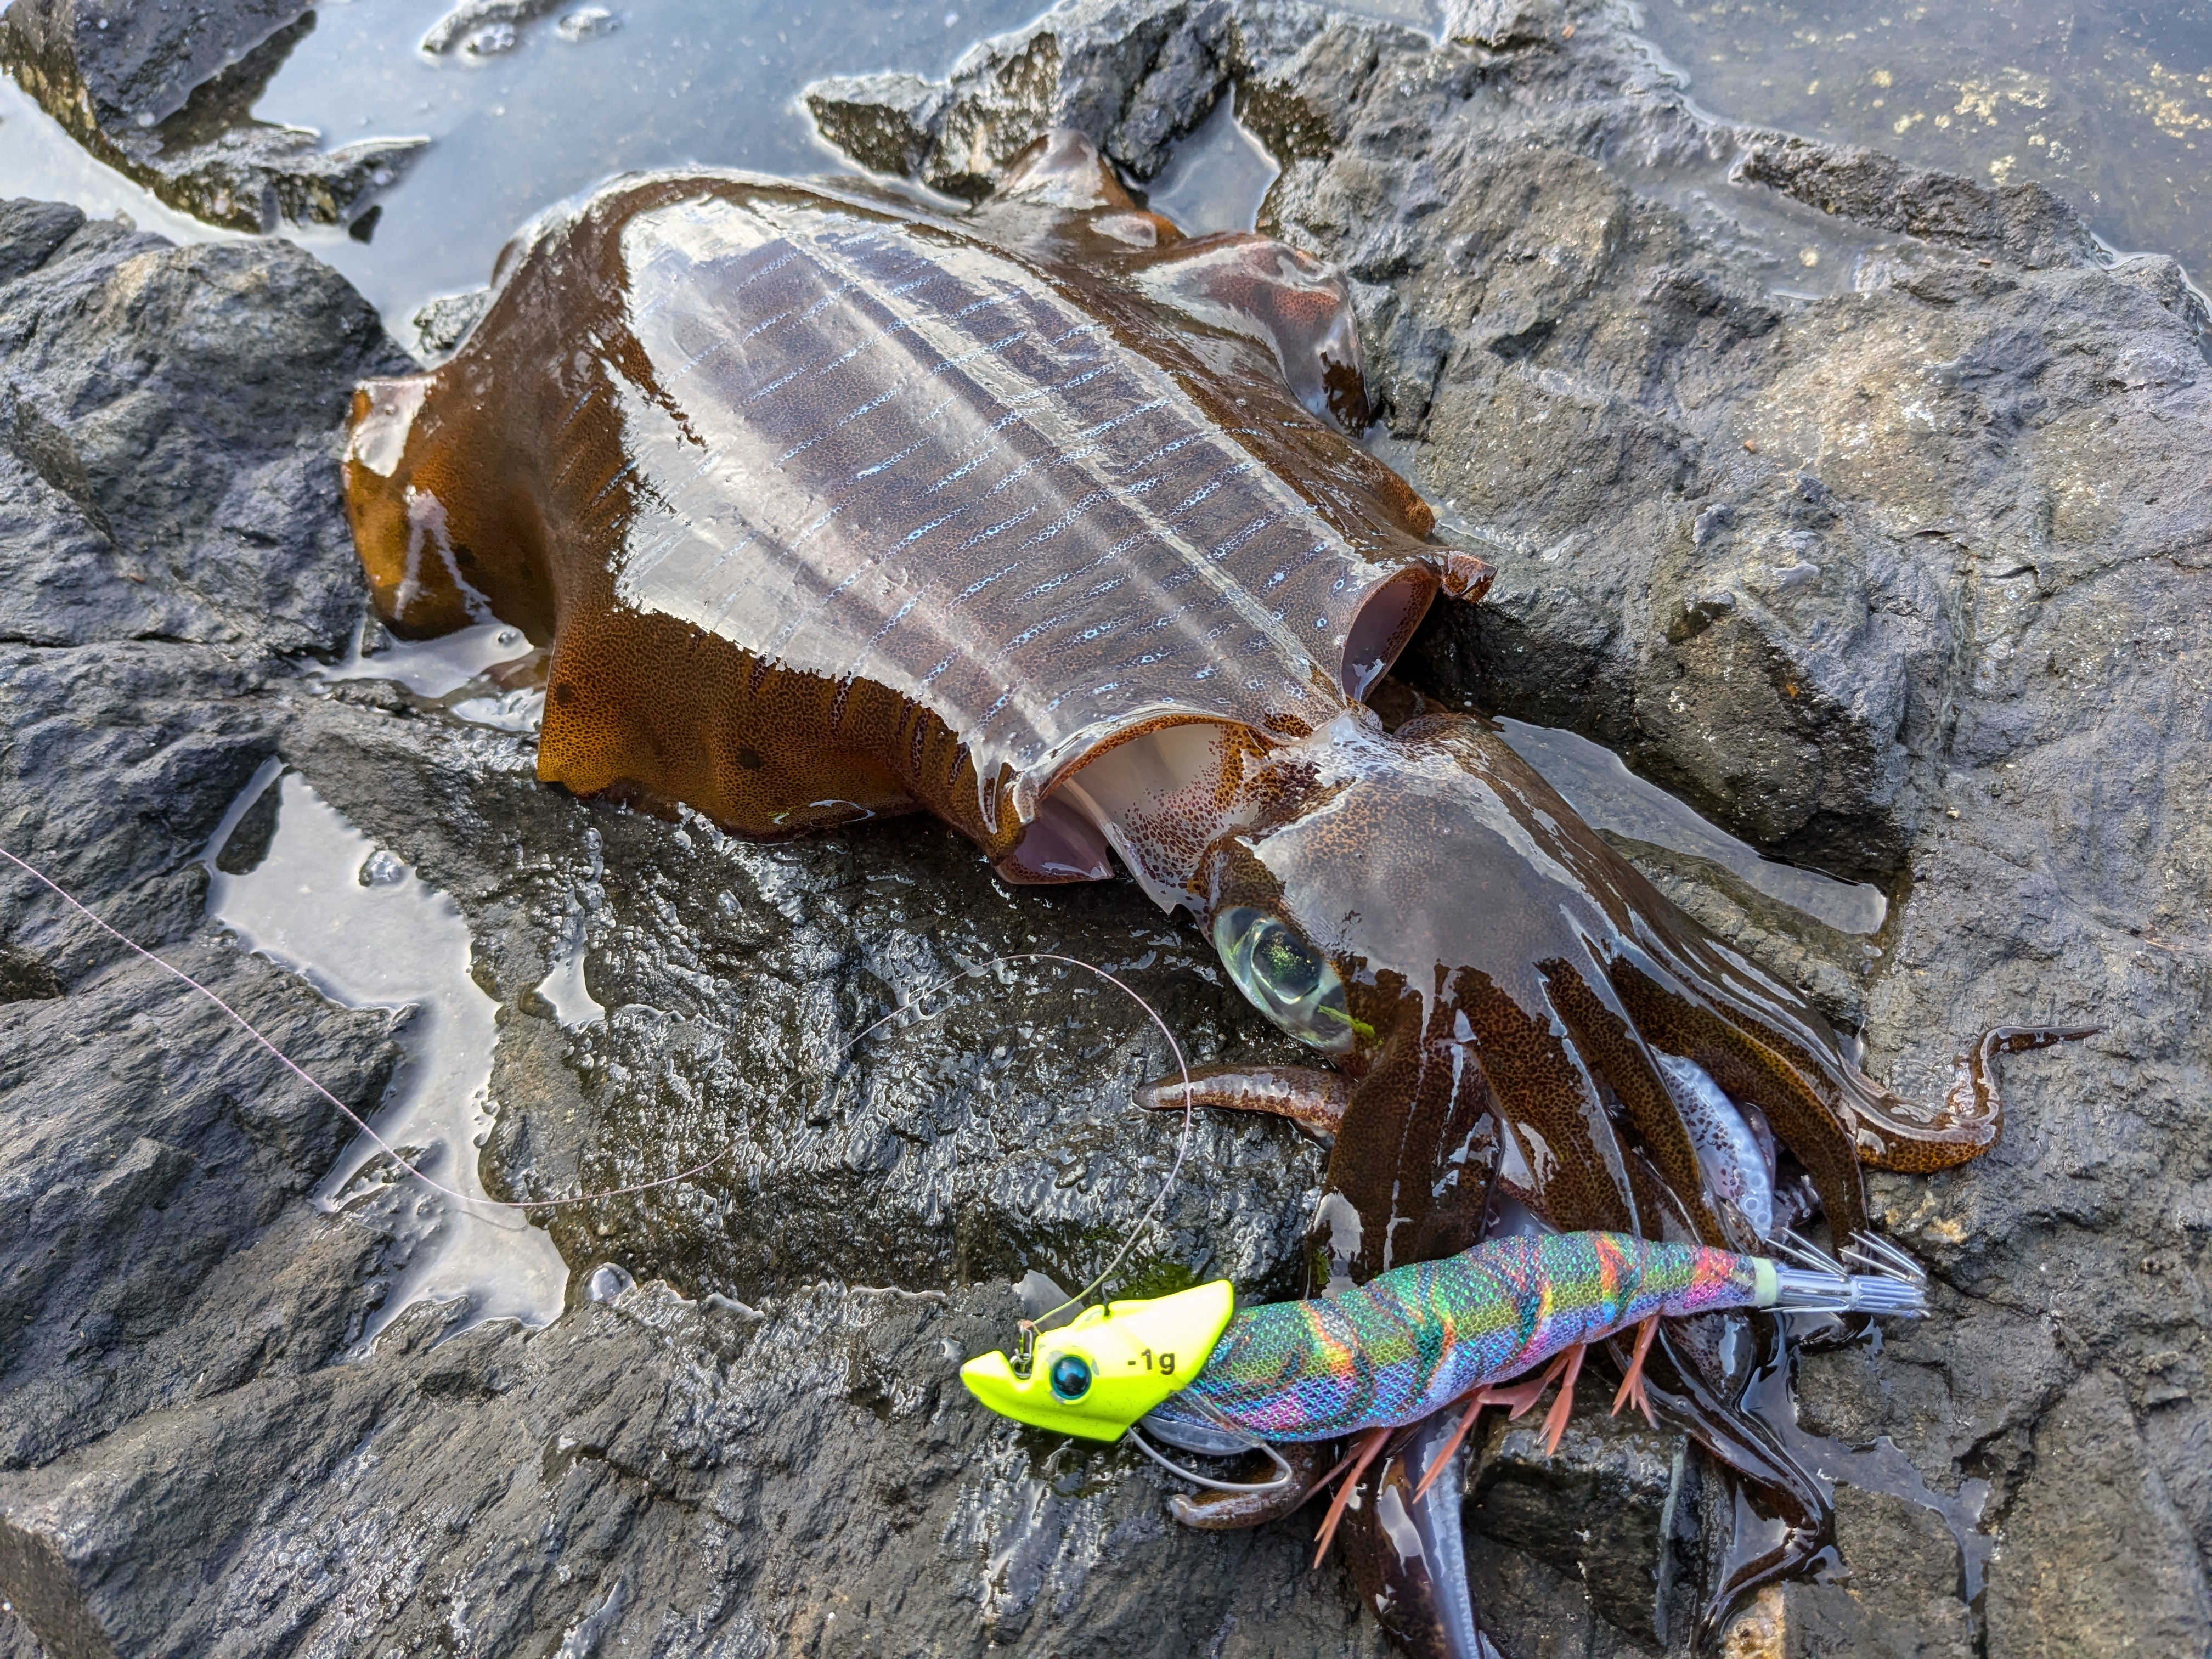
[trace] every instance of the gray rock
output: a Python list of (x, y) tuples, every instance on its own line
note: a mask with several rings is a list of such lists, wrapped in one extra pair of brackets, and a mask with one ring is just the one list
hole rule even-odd
[(11, 1604), (0, 1600), (0, 1659), (49, 1659), (48, 1650)]
[(433, 56), (446, 55), (458, 46), (474, 57), (491, 56), (513, 48), (517, 42), (516, 27), (556, 10), (560, 0), (465, 0), (433, 24), (420, 43), (421, 51)]
[(2125, 1391), (2113, 1376), (2099, 1370), (2078, 1381), (2034, 1432), (2038, 1480), (2022, 1490), (2008, 1518), (2006, 1534), (2012, 1544), (1993, 1571), (1991, 1638), (2008, 1652), (2055, 1655), (2101, 1647), (2124, 1631), (2143, 1651), (2194, 1653), (2212, 1646), (2212, 1600), (2188, 1529), (2142, 1438)]
[[(1504, 1593), (1497, 1598), (1505, 1605), (1487, 1622), (1510, 1653), (1539, 1653), (1562, 1600), (1586, 1601), (1581, 1622), (1601, 1644), (1608, 1638), (1628, 1650), (1662, 1650), (1682, 1645), (1696, 1620), (1702, 1487), (1698, 1461), (1680, 1437), (1656, 1432), (1632, 1418), (1611, 1418), (1588, 1408), (1571, 1423), (1555, 1455), (1544, 1454), (1542, 1430), (1534, 1417), (1512, 1425), (1493, 1418), (1481, 1458), (1470, 1480), (1467, 1525), (1490, 1542), (1492, 1554), (1522, 1553), (1554, 1576), (1557, 1586), (1580, 1583), (1582, 1596)], [(1504, 1608), (1531, 1599), (1534, 1629), (1522, 1629)], [(1547, 1582), (1527, 1568), (1498, 1567), (1501, 1591), (1516, 1578)]]
[(359, 612), (357, 568), (343, 522), (331, 515), (340, 422), (358, 376), (404, 366), (369, 308), (337, 274), (289, 243), (276, 241), (177, 247), (106, 222), (84, 222), (43, 205), (0, 204), (0, 244), (21, 268), (0, 298), (0, 639), (46, 647), (153, 638), (210, 643), (257, 641), (275, 650), (341, 649)]
[(582, 7), (563, 15), (556, 25), (556, 33), (564, 41), (577, 43), (611, 33), (620, 26), (620, 19), (606, 7), (592, 5)]
[(947, 95), (945, 86), (910, 73), (896, 72), (828, 79), (810, 85), (803, 95), (811, 117), (826, 138), (855, 162), (872, 171), (905, 176), (920, 174), (935, 143)]
[(65, 204), (39, 202), (19, 198), (0, 205), (0, 284), (7, 283), (43, 264), (69, 236), (85, 223), (85, 215), (78, 209)]
[(489, 306), (492, 292), (488, 289), (478, 289), (459, 294), (438, 296), (418, 309), (411, 319), (418, 355), (426, 362), (440, 362), (454, 351)]
[(1905, 165), (1881, 154), (1790, 137), (1753, 144), (1741, 167), (1741, 176), (1857, 222), (1969, 250), (1997, 253), (2027, 265), (2094, 263), (2094, 242), (2075, 211), (2044, 185), (2032, 183), (1994, 188), (1966, 179)]
[(1445, 7), (1440, 32), (1446, 40), (1474, 44), (1500, 51), (1528, 46), (1557, 39), (1565, 25), (1565, 9), (1557, 0), (1453, 0)]
[(426, 140), (373, 138), (324, 151), (314, 132), (255, 120), (251, 109), (296, 41), (314, 27), (313, 13), (297, 0), (224, 0), (175, 6), (134, 6), (99, 0), (18, 0), (0, 20), (0, 63), (62, 126), (95, 156), (143, 185), (163, 202), (210, 222), (245, 231), (272, 231), (280, 222), (350, 224), (365, 235), (374, 225), (364, 209), (374, 193), (393, 182)]
[(21, 38), (53, 58), (76, 61), (95, 119), (107, 126), (152, 128), (182, 109), (195, 89), (244, 60), (259, 46), (298, 21), (309, 8), (300, 0), (198, 0), (196, 3), (150, 8), (100, 0), (35, 0), (10, 10), (10, 21)]
[(1171, 142), (1195, 128), (1231, 81), (1279, 60), (1320, 27), (1324, 14), (1319, 7), (1290, 3), (1243, 4), (1235, 0), (1078, 0), (1048, 13), (1034, 25), (982, 41), (963, 56), (943, 84), (907, 74), (833, 77), (811, 84), (802, 94), (825, 135), (866, 167), (912, 173), (938, 190), (974, 200), (986, 195), (1010, 161), (1051, 125), (1079, 127), (1138, 180), (1152, 178), (1165, 163)]

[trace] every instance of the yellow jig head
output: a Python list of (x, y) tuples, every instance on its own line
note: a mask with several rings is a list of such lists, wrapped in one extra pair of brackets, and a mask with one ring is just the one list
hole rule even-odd
[(961, 1379), (982, 1404), (1002, 1415), (1043, 1429), (1098, 1441), (1117, 1441), (1131, 1426), (1199, 1374), (1235, 1311), (1233, 1286), (1218, 1279), (1165, 1297), (1120, 1301), (1086, 1310), (1068, 1325), (1036, 1334), (1026, 1372), (1018, 1373), (1003, 1351), (976, 1357), (961, 1366)]

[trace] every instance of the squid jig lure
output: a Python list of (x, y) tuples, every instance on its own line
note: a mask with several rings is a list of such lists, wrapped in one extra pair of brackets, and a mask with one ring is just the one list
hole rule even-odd
[[(1273, 1444), (1368, 1436), (1354, 1455), (1362, 1468), (1380, 1449), (1383, 1435), (1456, 1405), (1466, 1410), (1452, 1443), (1429, 1463), (1432, 1480), (1485, 1404), (1526, 1412), (1556, 1377), (1565, 1381), (1547, 1425), (1555, 1449), (1586, 1345), (1640, 1327), (1635, 1356), (1613, 1408), (1632, 1399), (1645, 1410), (1639, 1368), (1658, 1319), (1735, 1309), (1915, 1317), (1926, 1312), (1925, 1276), (1896, 1246), (1863, 1234), (1838, 1261), (1795, 1238), (1777, 1243), (1782, 1261), (1603, 1231), (1493, 1237), (1452, 1257), (1398, 1267), (1358, 1286), (1319, 1297), (1235, 1309), (1233, 1286), (1221, 1279), (1164, 1297), (1106, 1303), (1048, 1332), (1026, 1321), (1014, 1355), (997, 1351), (968, 1361), (959, 1374), (976, 1399), (996, 1413), (1035, 1426), (1100, 1442), (1124, 1439), (1178, 1475), (1215, 1491), (1279, 1491), (1292, 1476)], [(1178, 1449), (1215, 1456), (1262, 1450), (1275, 1462), (1275, 1476), (1255, 1485), (1220, 1482), (1178, 1466), (1152, 1446), (1146, 1434)], [(1550, 1360), (1551, 1368), (1517, 1389), (1498, 1388)]]

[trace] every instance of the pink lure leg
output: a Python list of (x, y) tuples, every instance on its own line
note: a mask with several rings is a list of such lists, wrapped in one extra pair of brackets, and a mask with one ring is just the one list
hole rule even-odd
[(1571, 1412), (1575, 1385), (1586, 1348), (1585, 1345), (1577, 1344), (1567, 1351), (1563, 1357), (1566, 1362), (1559, 1395), (1545, 1420), (1546, 1456), (1554, 1455)]
[(1544, 1371), (1532, 1379), (1507, 1389), (1488, 1388), (1485, 1390), (1490, 1396), (1489, 1402), (1508, 1407), (1510, 1419), (1516, 1419), (1531, 1409), (1553, 1382), (1559, 1377), (1567, 1363), (1567, 1356), (1562, 1353)]
[(1612, 1407), (1612, 1414), (1618, 1415), (1625, 1402), (1633, 1401), (1654, 1429), (1658, 1426), (1655, 1410), (1650, 1401), (1643, 1373), (1643, 1366), (1657, 1330), (1659, 1319), (1656, 1315), (1641, 1322), (1631, 1362)]
[(1358, 1447), (1317, 1535), (1317, 1547), (1313, 1565), (1317, 1568), (1324, 1558), (1351, 1495), (1392, 1431), (1389, 1425), (1370, 1430)]
[(1414, 1490), (1413, 1499), (1418, 1502), (1447, 1467), (1474, 1425), (1485, 1406), (1501, 1402), (1493, 1390), (1482, 1387), (1471, 1393), (1466, 1410), (1450, 1437), (1431, 1460), (1428, 1469)]

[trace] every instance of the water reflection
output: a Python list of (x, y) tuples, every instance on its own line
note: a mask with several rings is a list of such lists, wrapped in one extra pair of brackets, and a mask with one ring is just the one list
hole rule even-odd
[(242, 240), (242, 234), (210, 226), (161, 203), (141, 185), (96, 160), (45, 112), (9, 76), (0, 72), (0, 198), (25, 198), (72, 203), (94, 218), (124, 218), (132, 225), (179, 243)]
[(1147, 187), (1147, 204), (1190, 234), (1254, 228), (1264, 197), (1280, 171), (1271, 155), (1235, 118), (1231, 97), (1220, 99), (1211, 115), (1178, 146), (1168, 164)]
[[(516, 23), (480, 6), (481, 22), (460, 21), (450, 0), (327, 0), (252, 105), (255, 119), (313, 130), (326, 151), (368, 137), (426, 137), (432, 142), (351, 228), (285, 225), (284, 233), (342, 270), (377, 306), (397, 337), (411, 341), (410, 318), (433, 298), (478, 288), (505, 238), (538, 211), (623, 171), (684, 165), (732, 167), (793, 176), (851, 170), (845, 159), (820, 143), (796, 94), (823, 76), (896, 68), (941, 77), (975, 40), (1022, 26), (1045, 9), (1042, 0), (963, 0), (926, 5), (826, 5), (811, 9), (713, 0), (663, 0), (649, 9), (562, 4)], [(214, 234), (90, 159), (13, 82), (0, 82), (0, 192), (70, 199), (98, 214), (121, 211), (180, 240)], [(1207, 129), (1203, 154), (1160, 184), (1174, 210), (1198, 228), (1248, 224), (1274, 165), (1226, 116)], [(1424, 24), (1432, 21), (1429, 0), (1366, 0), (1349, 9)]]
[(1881, 929), (1888, 902), (1879, 889), (1765, 859), (1753, 848), (1704, 819), (1685, 804), (1632, 772), (1614, 753), (1569, 731), (1501, 720), (1507, 743), (1593, 827), (1716, 864), (1770, 898), (1847, 934), (1871, 935)]
[[(431, 1177), (475, 1199), (484, 1197), (475, 1152), (493, 1126), (489, 1087), (496, 1010), (471, 975), (471, 942), (467, 923), (448, 896), (426, 884), (393, 853), (380, 849), (295, 775), (269, 762), (238, 798), (209, 842), (207, 914), (245, 949), (298, 973), (342, 1007), (406, 1010), (398, 1034), (404, 1057), (373, 1121), (379, 1134)], [(318, 1203), (337, 1212), (387, 1183), (398, 1184), (405, 1201), (394, 1231), (402, 1264), (394, 1286), (363, 1334), (368, 1341), (404, 1308), (422, 1301), (465, 1300), (464, 1325), (504, 1316), (539, 1327), (560, 1313), (568, 1270), (548, 1236), (516, 1211), (473, 1206), (406, 1181), (373, 1140), (357, 1135), (316, 1191)], [(259, 860), (234, 872), (222, 859), (234, 830), (268, 790), (278, 791), (275, 829)]]
[(426, 133), (434, 142), (391, 191), (368, 245), (331, 230), (297, 237), (346, 273), (404, 337), (407, 319), (430, 296), (481, 285), (504, 238), (539, 210), (623, 170), (690, 164), (725, 166), (795, 175), (846, 169), (842, 161), (820, 146), (794, 94), (805, 82), (828, 74), (896, 66), (941, 76), (975, 39), (1014, 27), (1042, 9), (1038, 0), (965, 0), (933, 5), (788, 7), (714, 0), (663, 0), (648, 9), (613, 8), (614, 28), (594, 33), (559, 27), (568, 6), (519, 27), (513, 48), (487, 57), (460, 43), (441, 57), (423, 52), (419, 43), (453, 9), (448, 0), (346, 0), (319, 9), (317, 27), (296, 46), (254, 109), (258, 118), (315, 127), (331, 146), (373, 133)]
[(1952, 3), (1891, 3), (1889, 0), (1650, 0), (1643, 10), (1645, 31), (1688, 76), (1700, 104), (1732, 118), (1879, 149), (1905, 161), (2002, 185), (2041, 180), (2073, 204), (2106, 240), (2124, 249), (2175, 253), (2201, 283), (2212, 270), (2212, 0), (2125, 3), (2124, 0), (1953, 0)]

